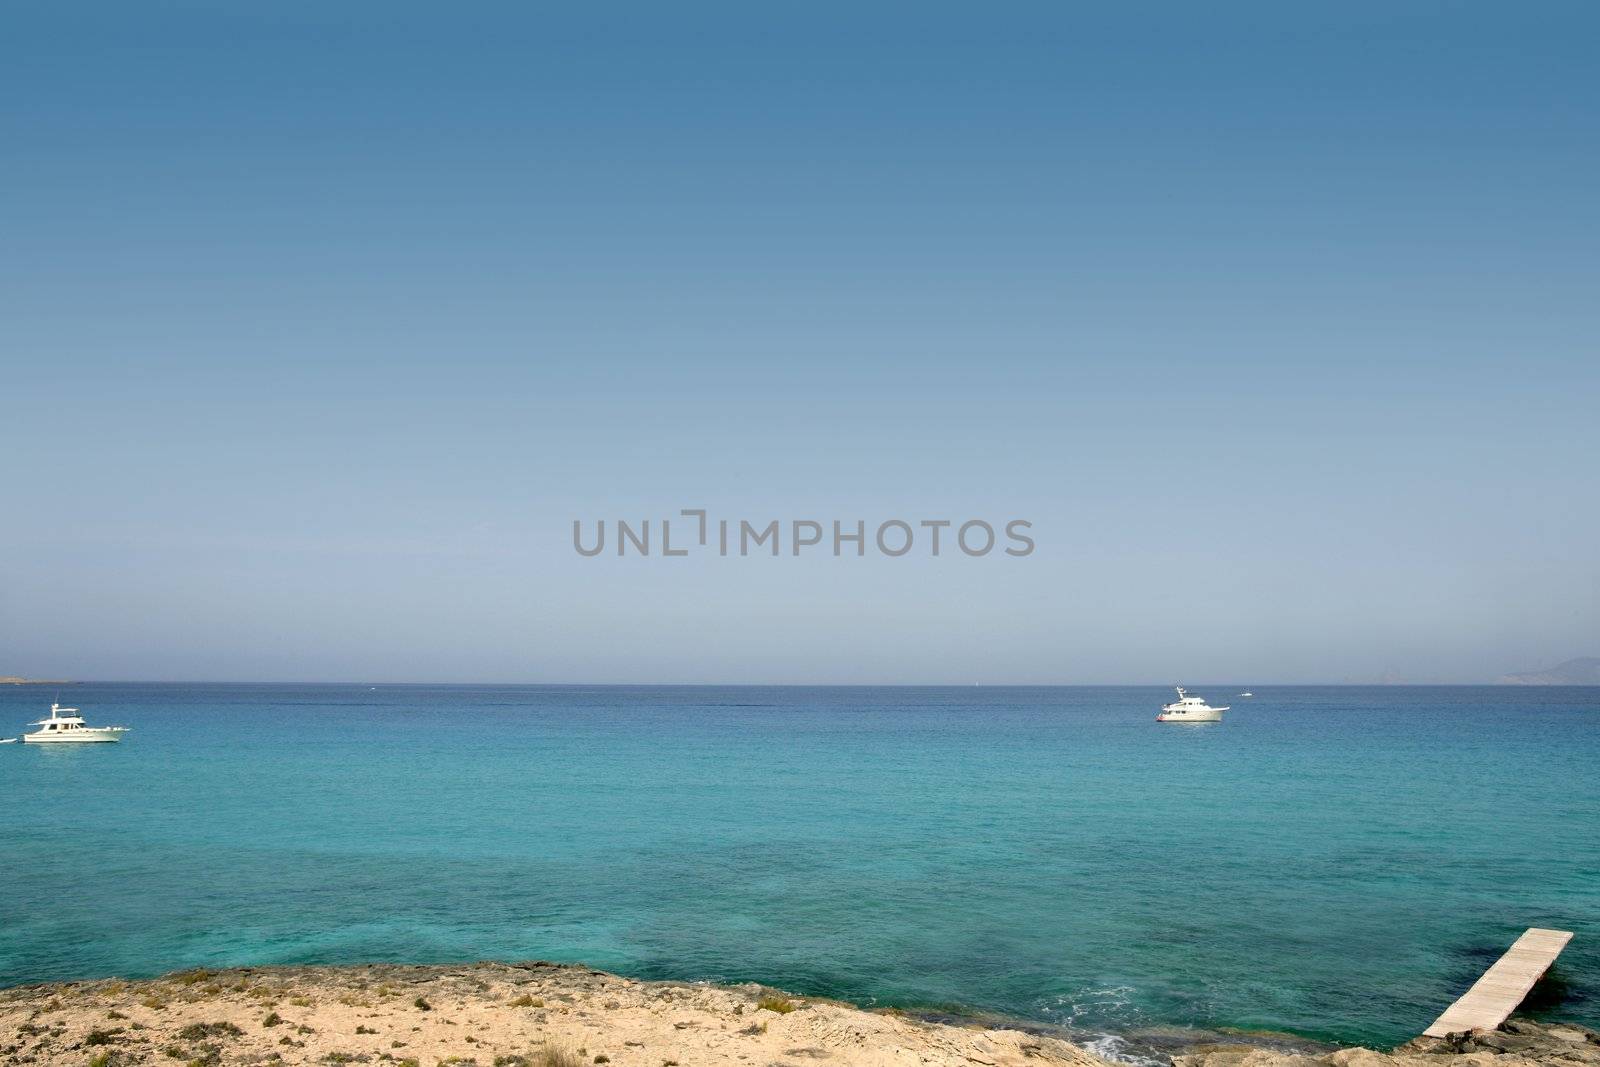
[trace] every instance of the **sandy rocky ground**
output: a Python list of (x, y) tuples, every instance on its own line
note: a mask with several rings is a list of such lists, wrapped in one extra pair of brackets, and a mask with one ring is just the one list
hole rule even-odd
[[(0, 1064), (94, 1067), (389, 1063), (393, 1067), (879, 1067), (1104, 1067), (1106, 1061), (1061, 1039), (1019, 1030), (952, 1025), (784, 993), (754, 985), (731, 987), (636, 981), (577, 966), (487, 963), (458, 966), (283, 967), (184, 972), (146, 981), (109, 980), (32, 986), (0, 991)], [(1180, 1067), (1600, 1067), (1600, 1036), (1583, 1028), (1512, 1021), (1502, 1031), (1417, 1043), (1385, 1054), (1357, 1048), (1305, 1055), (1240, 1043), (1196, 1046), (1172, 1059)]]
[(811, 1067), (826, 1062), (829, 1067), (1015, 1067), (1103, 1067), (1103, 1061), (1063, 1041), (1012, 1030), (966, 1029), (816, 999), (793, 997), (757, 986), (726, 987), (635, 981), (583, 968), (485, 963), (462, 966), (287, 967), (185, 972), (149, 981), (102, 981), (32, 986), (0, 992), (0, 1063), (108, 1067), (128, 1065), (374, 1064), (477, 1067)]

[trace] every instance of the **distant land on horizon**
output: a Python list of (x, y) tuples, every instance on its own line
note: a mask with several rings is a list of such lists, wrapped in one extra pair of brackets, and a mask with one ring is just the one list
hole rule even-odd
[(1513, 673), (1502, 676), (1498, 684), (1521, 685), (1600, 685), (1600, 657), (1581, 657), (1569, 660), (1548, 669)]
[(75, 684), (67, 680), (61, 679), (32, 679), (16, 676), (0, 676), (0, 684), (21, 685), (54, 685)]

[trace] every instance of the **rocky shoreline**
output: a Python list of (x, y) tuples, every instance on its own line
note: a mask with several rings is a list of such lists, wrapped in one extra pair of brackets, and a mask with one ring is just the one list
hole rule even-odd
[(1173, 1058), (1175, 1067), (1523, 1067), (1529, 1065), (1572, 1067), (1600, 1067), (1600, 1033), (1576, 1025), (1543, 1023), (1514, 1017), (1497, 1030), (1453, 1034), (1446, 1038), (1419, 1037), (1386, 1054), (1362, 1048), (1349, 1048), (1321, 1054), (1290, 1054), (1240, 1045), (1201, 1046)]
[(1103, 1061), (1067, 1042), (1022, 1032), (946, 1025), (750, 985), (726, 987), (632, 980), (585, 968), (544, 963), (455, 966), (268, 967), (184, 972), (152, 980), (60, 983), (0, 991), (0, 1064), (118, 1067), (140, 1063), (184, 1066), (371, 1063), (413, 1067), (795, 1067), (818, 1063), (872, 1067), (1055, 1067), (1102, 1067)]
[[(802, 1067), (825, 1062), (831, 1067), (1102, 1067), (1107, 1060), (1060, 1037), (990, 1021), (941, 1020), (793, 995), (757, 985), (727, 986), (637, 981), (585, 968), (544, 963), (453, 965), (290, 966), (189, 971), (143, 981), (106, 980), (38, 985), (0, 991), (0, 1064), (88, 1067), (338, 1064), (386, 1064), (399, 1067)], [(1534, 1064), (1600, 1067), (1600, 1036), (1581, 1028), (1512, 1021), (1500, 1032), (1409, 1044), (1388, 1054), (1361, 1049), (1326, 1050), (1220, 1038), (1213, 1044), (1189, 1044), (1169, 1057), (1176, 1067), (1521, 1067)]]

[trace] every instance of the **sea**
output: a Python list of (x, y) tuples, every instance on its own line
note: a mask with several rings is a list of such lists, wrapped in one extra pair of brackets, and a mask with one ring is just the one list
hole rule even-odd
[[(120, 745), (0, 747), (0, 986), (243, 965), (537, 959), (576, 962), (644, 979), (759, 983), (868, 1005), (1006, 1021), (1078, 1037), (1132, 1062), (1158, 1061), (1186, 1036), (1250, 1030), (1386, 1048), (1416, 1035), (1528, 926), (1576, 933), (1533, 1007), (1546, 1015), (1600, 1027), (1600, 687), (1291, 687), (1238, 683), (1192, 687), (1229, 711), (1220, 725), (1158, 725), (1153, 716), (1173, 692), (1156, 687), (714, 687), (143, 684), (82, 683), (58, 691), (94, 724), (132, 727)], [(57, 694), (39, 686), (0, 686), (0, 736), (19, 736)]]

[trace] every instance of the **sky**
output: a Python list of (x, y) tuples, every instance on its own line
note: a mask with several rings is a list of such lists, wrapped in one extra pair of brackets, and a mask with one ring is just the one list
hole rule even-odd
[[(1600, 10), (1585, 3), (1100, 4), (317, 4), (14, 2), (0, 21), (0, 673), (81, 679), (890, 684), (1469, 682), (1600, 652), (1600, 301), (1600, 77), (1592, 60)], [(572, 522), (661, 520), (687, 508), (734, 520), (908, 521), (1030, 521), (1030, 555), (791, 555), (580, 556)]]

